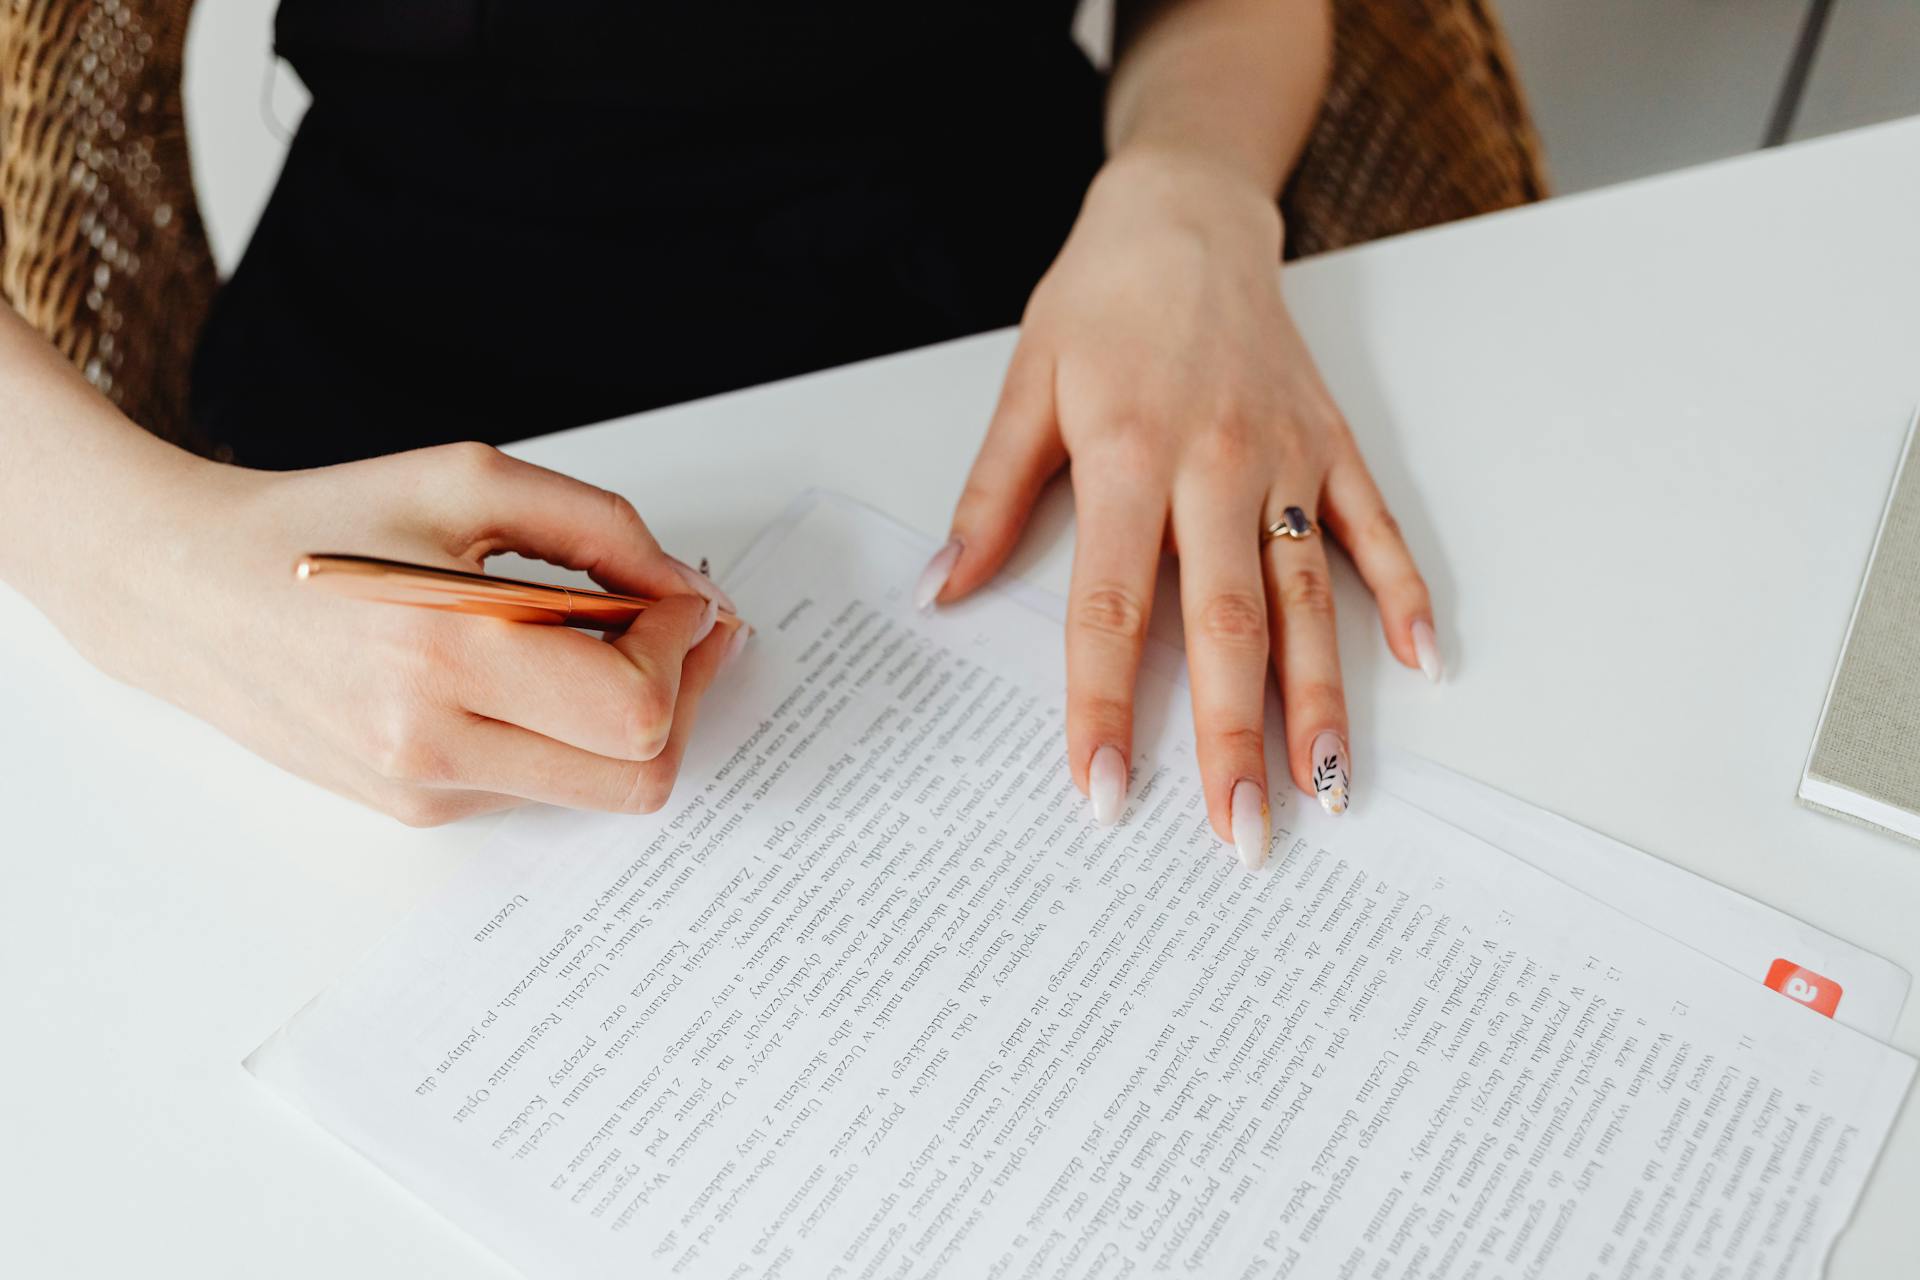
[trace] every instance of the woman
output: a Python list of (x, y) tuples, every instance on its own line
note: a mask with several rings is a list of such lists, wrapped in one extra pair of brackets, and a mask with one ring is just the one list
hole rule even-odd
[[(36, 601), (96, 664), (181, 704), (287, 768), (418, 824), (527, 801), (644, 811), (664, 803), (702, 696), (727, 657), (712, 629), (719, 589), (662, 550), (623, 499), (462, 440), (503, 440), (1013, 321), (1024, 325), (993, 422), (918, 598), (930, 606), (974, 592), (1004, 563), (1046, 479), (1071, 463), (1079, 529), (1068, 619), (1068, 761), (1097, 821), (1114, 821), (1126, 789), (1132, 694), (1162, 541), (1178, 547), (1200, 762), (1214, 830), (1253, 863), (1267, 842), (1262, 702), (1269, 659), (1280, 677), (1291, 776), (1333, 813), (1346, 807), (1349, 755), (1326, 563), (1315, 520), (1343, 540), (1379, 602), (1389, 645), (1402, 663), (1439, 674), (1427, 591), (1285, 311), (1276, 281), (1283, 231), (1274, 198), (1311, 125), (1329, 60), (1326, 0), (1177, 0), (1119, 5), (1114, 73), (1105, 87), (1069, 42), (1072, 3), (1008, 0), (903, 16), (894, 5), (687, 6), (676, 12), (604, 0), (484, 5), (283, 0), (277, 38), (315, 95), (267, 213), (204, 334), (193, 377), (196, 423), (251, 469), (203, 461), (135, 429), (12, 314), (0, 318), (1, 575)], [(586, 570), (610, 588), (667, 598), (611, 644), (570, 632), (406, 611), (337, 611), (290, 589), (285, 564), (319, 544), (468, 568), (505, 549)]]

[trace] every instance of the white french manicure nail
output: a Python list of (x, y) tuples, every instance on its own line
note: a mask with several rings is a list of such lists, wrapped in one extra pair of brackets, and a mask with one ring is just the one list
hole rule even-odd
[(689, 649), (696, 647), (710, 635), (717, 622), (719, 605), (717, 600), (709, 599), (706, 603), (703, 613), (689, 644)]
[(1230, 825), (1237, 854), (1244, 867), (1249, 871), (1258, 870), (1265, 862), (1270, 841), (1269, 808), (1264, 784), (1252, 779), (1241, 779), (1234, 784), (1230, 797)]
[(1347, 749), (1339, 734), (1326, 729), (1316, 736), (1311, 747), (1312, 780), (1315, 793), (1323, 809), (1330, 815), (1338, 816), (1347, 810), (1350, 800), (1350, 775)]
[(961, 538), (954, 537), (938, 550), (926, 565), (915, 587), (913, 599), (914, 607), (922, 612), (931, 610), (945, 585), (963, 549)]
[(1432, 624), (1423, 618), (1412, 623), (1411, 633), (1417, 659), (1420, 668), (1430, 682), (1437, 683), (1441, 681), (1445, 670), (1438, 649)]
[(728, 648), (721, 661), (721, 667), (724, 668), (732, 663), (741, 653), (754, 633), (754, 628), (743, 623), (737, 626), (734, 633), (728, 642)]
[(1127, 781), (1126, 762), (1117, 747), (1107, 745), (1099, 748), (1092, 757), (1089, 770), (1089, 795), (1095, 823), (1102, 826), (1112, 826), (1119, 818)]
[(710, 601), (715, 601), (730, 612), (739, 612), (731, 599), (710, 577), (675, 557), (666, 557), (675, 567), (692, 592)]

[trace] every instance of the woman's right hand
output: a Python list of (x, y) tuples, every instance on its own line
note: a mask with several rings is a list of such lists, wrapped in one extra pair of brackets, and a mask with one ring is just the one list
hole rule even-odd
[[(193, 461), (153, 492), (139, 543), (116, 547), (77, 573), (42, 583), (38, 601), (82, 652), (109, 673), (166, 697), (290, 770), (414, 825), (434, 824), (531, 800), (590, 809), (648, 813), (666, 803), (703, 693), (748, 630), (716, 621), (717, 608), (732, 606), (710, 580), (663, 552), (632, 506), (619, 496), (475, 444), (457, 444), (304, 472), (266, 473)], [(337, 550), (477, 571), (488, 555), (510, 550), (586, 572), (611, 591), (663, 597), (623, 634), (606, 640), (574, 630), (341, 599), (296, 584), (290, 568), (301, 553)]]

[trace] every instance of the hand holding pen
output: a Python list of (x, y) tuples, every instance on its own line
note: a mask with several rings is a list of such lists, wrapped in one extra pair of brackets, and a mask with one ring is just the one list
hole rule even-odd
[[(149, 503), (128, 503), (140, 534), (118, 538), (133, 549), (120, 607), (109, 619), (50, 597), (50, 613), (108, 670), (194, 711), (275, 763), (417, 826), (529, 802), (641, 813), (666, 803), (705, 690), (749, 633), (723, 592), (705, 576), (664, 552), (631, 504), (614, 494), (479, 445), (460, 444), (306, 471), (271, 474), (191, 461), (195, 519)], [(609, 593), (500, 582), (479, 573), (487, 556), (510, 551), (585, 571)], [(307, 582), (288, 572), (310, 549), (334, 546), (387, 560), (378, 573), (355, 573), (338, 561), (311, 560)], [(340, 598), (319, 588), (332, 582), (384, 599), (425, 589), (436, 608), (396, 608)], [(493, 616), (466, 616), (478, 604), (501, 604)], [(612, 630), (604, 638), (578, 629), (582, 622)]]

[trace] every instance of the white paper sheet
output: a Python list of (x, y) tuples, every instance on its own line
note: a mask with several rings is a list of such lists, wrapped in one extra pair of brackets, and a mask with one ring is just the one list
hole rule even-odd
[(920, 618), (904, 597), (925, 550), (918, 540), (860, 508), (822, 499), (758, 549), (728, 584), (763, 634), (708, 703), (675, 800), (660, 816), (622, 820), (537, 810), (512, 819), (444, 894), (249, 1059), (259, 1076), (531, 1276), (1114, 1276), (1160, 1270), (1217, 1276), (1678, 1274), (1812, 1275), (1845, 1220), (1911, 1079), (1913, 1062), (1383, 792), (1330, 820), (1275, 782), (1275, 859), (1264, 874), (1245, 874), (1205, 826), (1179, 686), (1157, 674), (1143, 678), (1131, 809), (1120, 828), (1092, 829), (1061, 765), (1057, 626), (999, 594)]

